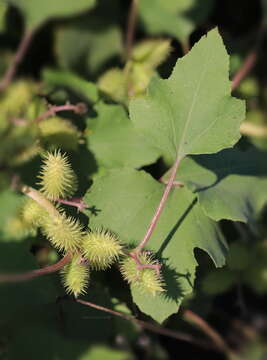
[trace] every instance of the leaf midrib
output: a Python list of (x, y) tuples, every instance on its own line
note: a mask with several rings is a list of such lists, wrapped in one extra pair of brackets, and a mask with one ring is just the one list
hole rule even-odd
[[(201, 86), (203, 80), (211, 62), (212, 56), (208, 56), (208, 61), (204, 62), (204, 67), (201, 73), (198, 85), (195, 92), (193, 96), (193, 100), (189, 109), (188, 114), (182, 134), (180, 141), (179, 147), (177, 152), (177, 156), (181, 159), (187, 155), (189, 154), (184, 153), (183, 155), (182, 148), (183, 144), (185, 140), (188, 128), (192, 120), (192, 115)], [(206, 55), (205, 58), (207, 58)]]

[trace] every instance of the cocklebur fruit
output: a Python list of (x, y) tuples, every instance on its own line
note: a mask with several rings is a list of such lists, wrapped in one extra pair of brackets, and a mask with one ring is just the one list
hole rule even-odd
[(64, 199), (73, 195), (77, 188), (77, 179), (65, 154), (61, 154), (60, 150), (55, 150), (53, 153), (49, 152), (44, 155), (44, 163), (41, 168), (41, 172), (39, 176), (40, 180), (39, 185), (41, 185), (41, 192), (48, 198), (52, 200), (60, 199)]
[(44, 219), (44, 218), (48, 216), (48, 213), (35, 201), (30, 198), (27, 198), (21, 210), (21, 215), (22, 221), (30, 227), (34, 228), (39, 227), (42, 223)]
[(106, 269), (112, 265), (119, 257), (122, 253), (122, 246), (119, 241), (117, 237), (109, 232), (102, 229), (98, 229), (91, 232), (88, 232), (83, 239), (82, 248), (82, 253), (84, 257), (88, 260), (89, 266), (97, 270), (102, 270)]
[(76, 150), (79, 144), (79, 140), (80, 136), (78, 129), (69, 121), (65, 119), (61, 118), (57, 116), (55, 116), (44, 120), (39, 123), (40, 134), (41, 138), (41, 142), (46, 146), (46, 145), (50, 148), (54, 149), (59, 147), (68, 150)]
[(104, 73), (99, 79), (98, 82), (98, 86), (101, 91), (109, 96), (114, 100), (118, 102), (122, 102), (123, 103), (127, 101), (127, 84), (125, 76), (122, 70), (118, 68), (112, 68)]
[(141, 64), (147, 68), (152, 70), (159, 66), (163, 62), (167, 59), (171, 51), (170, 40), (160, 39), (147, 39), (134, 46), (132, 56), (132, 61)]
[(85, 293), (87, 288), (90, 276), (89, 268), (87, 264), (81, 261), (81, 254), (77, 253), (73, 255), (71, 262), (64, 266), (64, 267), (61, 271), (62, 279), (64, 286), (66, 289), (67, 293), (72, 294), (76, 297), (80, 295)]
[(157, 261), (152, 258), (152, 256), (145, 253), (141, 253), (138, 258), (140, 265), (138, 265), (136, 260), (129, 256), (125, 257), (125, 258), (121, 264), (120, 270), (124, 279), (132, 286), (137, 288), (142, 292), (150, 293), (154, 296), (159, 292), (164, 291), (164, 284), (161, 276), (157, 273), (156, 268), (148, 268), (144, 266), (157, 266)]
[(62, 211), (59, 215), (51, 217), (52, 216), (47, 216), (42, 223), (41, 228), (42, 231), (55, 248), (66, 252), (69, 251), (74, 252), (80, 249), (82, 241), (83, 235), (83, 230), (81, 225), (78, 220), (77, 220), (72, 217), (68, 216)]

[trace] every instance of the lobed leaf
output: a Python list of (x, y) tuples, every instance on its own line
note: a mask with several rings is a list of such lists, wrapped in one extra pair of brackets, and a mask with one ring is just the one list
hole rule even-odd
[[(223, 266), (226, 246), (222, 235), (217, 225), (204, 214), (194, 195), (185, 188), (173, 190), (169, 198), (155, 231), (152, 236), (149, 243), (149, 249), (155, 251), (158, 257), (164, 265), (162, 268), (163, 278), (167, 285), (166, 292), (157, 295), (153, 298), (145, 295), (137, 289), (132, 289), (133, 300), (143, 312), (160, 322), (164, 321), (169, 315), (176, 312), (183, 298), (192, 291), (197, 263), (194, 256), (194, 249), (198, 247), (207, 251), (217, 266)], [(136, 245), (143, 237), (164, 190), (164, 185), (157, 182), (148, 174), (129, 169), (112, 170), (106, 175), (98, 179), (86, 195), (85, 199), (95, 211), (96, 216), (87, 211), (90, 216), (89, 227), (102, 226), (118, 235), (122, 242), (131, 246)]]
[(243, 152), (237, 149), (227, 149), (216, 154), (195, 156), (187, 159), (182, 163), (176, 178), (186, 183), (187, 187), (197, 195), (201, 206), (208, 216), (217, 221), (223, 219), (227, 219), (235, 221), (240, 221), (252, 223), (255, 216), (263, 207), (267, 200), (267, 174), (266, 153), (252, 149)]
[(158, 156), (158, 152), (154, 148), (143, 142), (142, 138), (137, 134), (130, 121), (124, 108), (119, 105), (109, 105), (102, 103), (98, 103), (94, 108), (97, 113), (97, 117), (88, 118), (86, 132), (89, 148), (93, 153), (99, 165), (109, 168), (120, 167), (126, 166), (136, 168), (155, 162)]
[(186, 56), (178, 60), (172, 73), (168, 80), (155, 79), (151, 81), (146, 97), (133, 100), (130, 104), (130, 116), (135, 126), (143, 136), (145, 141), (156, 147), (173, 161), (178, 157), (181, 159), (190, 154), (213, 153), (225, 148), (233, 146), (240, 137), (239, 128), (245, 114), (245, 105), (243, 101), (231, 97), (231, 85), (228, 77), (229, 67), (229, 58), (217, 29), (211, 31), (196, 44)]

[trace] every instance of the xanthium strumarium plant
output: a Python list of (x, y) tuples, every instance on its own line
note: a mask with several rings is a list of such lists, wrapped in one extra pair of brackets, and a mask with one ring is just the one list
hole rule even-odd
[[(64, 253), (70, 252), (71, 256), (71, 261), (61, 271), (63, 282), (67, 292), (74, 295), (76, 297), (85, 293), (88, 286), (91, 270), (105, 270), (115, 263), (120, 264), (120, 268), (124, 279), (141, 290), (155, 295), (157, 291), (163, 291), (163, 281), (160, 274), (159, 267), (154, 268), (156, 262), (151, 255), (148, 256), (144, 253), (141, 257), (141, 264), (136, 264), (134, 259), (130, 258), (127, 251), (120, 242), (117, 236), (108, 231), (101, 228), (86, 230), (80, 222), (73, 217), (67, 215), (63, 208), (58, 205), (58, 202), (68, 199), (74, 194), (77, 189), (77, 179), (75, 174), (71, 167), (66, 155), (59, 150), (52, 152), (48, 152), (43, 155), (43, 164), (40, 172), (38, 185), (40, 186), (40, 190), (28, 190), (25, 186), (23, 192), (31, 197), (25, 203), (21, 211), (21, 217), (22, 227), (29, 231), (36, 230), (39, 226), (41, 231), (56, 249)], [(33, 191), (34, 196), (29, 195)]]
[[(120, 76), (112, 82), (108, 71), (99, 82), (99, 89), (111, 97), (117, 94), (117, 90), (123, 90), (122, 96), (112, 97), (118, 104), (95, 100), (93, 107), (94, 116), (88, 115), (84, 135), (84, 148), (93, 154), (97, 165), (96, 175), (85, 167), (85, 176), (94, 180), (84, 197), (85, 204), (94, 204), (100, 211), (95, 217), (89, 208), (83, 212), (89, 219), (90, 229), (85, 229), (78, 219), (69, 216), (60, 204), (71, 200), (77, 188), (78, 181), (65, 155), (57, 149), (80, 151), (79, 131), (66, 119), (60, 119), (52, 113), (46, 118), (42, 112), (35, 115), (27, 127), (37, 128), (39, 152), (48, 149), (40, 172), (38, 197), (41, 202), (28, 201), (19, 217), (10, 228), (33, 233), (38, 228), (59, 252), (72, 254), (72, 261), (61, 271), (66, 290), (77, 296), (85, 291), (91, 270), (105, 270), (116, 263), (122, 275), (129, 284), (133, 300), (142, 312), (161, 322), (176, 311), (185, 296), (192, 292), (196, 269), (195, 248), (203, 249), (209, 254), (218, 268), (224, 264), (227, 247), (222, 233), (214, 220), (226, 219), (242, 221), (248, 221), (238, 198), (234, 201), (233, 194), (224, 184), (231, 174), (231, 168), (222, 178), (223, 182), (216, 182), (217, 171), (224, 173), (229, 168), (228, 163), (234, 168), (247, 163), (247, 158), (239, 149), (225, 150), (235, 145), (240, 137), (240, 124), (245, 114), (244, 102), (231, 96), (231, 83), (229, 79), (229, 57), (219, 34), (216, 28), (200, 39), (186, 56), (178, 60), (169, 78), (162, 80), (155, 74), (156, 68), (170, 53), (170, 43), (162, 41), (142, 42), (133, 49), (132, 59), (128, 61), (129, 73), (123, 71), (123, 86), (118, 85)], [(145, 171), (138, 170), (162, 157), (168, 170), (158, 182)], [(103, 79), (116, 90), (103, 87)], [(155, 253), (159, 263), (148, 253), (148, 249)], [(51, 77), (59, 74), (52, 72), (45, 75)], [(64, 71), (64, 82), (69, 77)], [(252, 209), (254, 199), (249, 199)], [(222, 207), (222, 198), (226, 199)]]

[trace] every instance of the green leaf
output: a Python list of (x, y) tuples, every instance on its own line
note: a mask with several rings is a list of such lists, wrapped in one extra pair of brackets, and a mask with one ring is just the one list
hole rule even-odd
[(213, 4), (213, 0), (203, 0), (200, 2), (196, 0), (184, 0), (180, 1), (172, 0), (154, 0), (152, 7), (150, 0), (140, 0), (140, 17), (146, 29), (150, 34), (157, 35), (167, 34), (172, 36), (183, 42), (187, 40), (189, 35), (197, 24), (202, 22), (208, 16)]
[(241, 271), (247, 268), (251, 265), (253, 266), (251, 256), (251, 246), (248, 246), (248, 244), (238, 241), (231, 243), (229, 247), (229, 251), (226, 260), (227, 266), (230, 270), (237, 271)]
[(0, 193), (0, 199), (1, 207), (5, 210), (0, 212), (0, 229), (2, 230), (8, 219), (16, 215), (18, 210), (18, 207), (22, 205), (23, 201), (23, 197), (14, 191), (9, 190), (5, 190)]
[(197, 194), (201, 205), (208, 216), (217, 221), (223, 219), (246, 222), (252, 222), (256, 215), (263, 207), (267, 200), (267, 172), (266, 153), (253, 149), (243, 152), (236, 149), (227, 149), (216, 154), (195, 156), (185, 159), (181, 164), (176, 179), (185, 182), (191, 191)]
[(78, 14), (84, 11), (89, 9), (95, 5), (95, 0), (55, 0), (48, 0), (44, 1), (32, 0), (6, 0), (8, 3), (13, 5), (20, 9), (25, 17), (26, 23), (26, 28), (34, 28), (44, 22), (52, 18), (58, 17), (73, 16)]
[(98, 92), (97, 88), (93, 83), (86, 80), (73, 73), (65, 71), (58, 71), (49, 69), (43, 70), (42, 76), (44, 80), (47, 84), (57, 88), (66, 88), (71, 91), (75, 93), (82, 98), (91, 103), (95, 103), (98, 99)]
[(112, 349), (105, 346), (101, 346), (97, 345), (99, 346), (95, 346), (85, 354), (78, 359), (81, 360), (97, 360), (101, 359), (112, 360), (120, 360), (131, 359), (131, 357), (129, 357), (129, 353), (125, 351)]
[(86, 131), (89, 148), (93, 153), (99, 165), (109, 168), (126, 166), (136, 168), (155, 162), (158, 157), (158, 152), (154, 148), (143, 142), (139, 135), (137, 134), (130, 121), (124, 108), (119, 105), (109, 105), (102, 103), (98, 103), (94, 108), (97, 113), (97, 116), (93, 118), (88, 118)]
[[(82, 360), (105, 359), (115, 360), (126, 359), (126, 353), (121, 351), (117, 351), (105, 346), (101, 346), (101, 344), (106, 344), (113, 334), (115, 318), (103, 312), (76, 302), (69, 298), (61, 297), (49, 304), (40, 306), (36, 308), (35, 312), (21, 312), (13, 326), (9, 341), (10, 341), (8, 355), (10, 360), (14, 360), (18, 358), (32, 360), (38, 359), (43, 360), (53, 359), (62, 360)], [(90, 293), (85, 299), (99, 305), (110, 307), (110, 296), (102, 286), (92, 286)], [(41, 349), (45, 350), (40, 352)]]
[[(22, 312), (30, 311), (34, 311), (35, 307), (55, 300), (58, 294), (57, 289), (52, 281), (53, 275), (48, 276), (50, 277), (40, 277), (31, 281), (15, 283), (0, 283), (0, 324), (1, 326), (6, 323), (11, 321), (16, 321), (17, 316)], [(38, 268), (34, 257), (30, 252), (27, 245), (20, 243), (0, 243), (0, 274), (11, 273), (21, 273)]]
[(230, 270), (226, 268), (221, 268), (223, 269), (215, 269), (215, 270), (208, 273), (204, 278), (202, 282), (202, 289), (206, 294), (211, 295), (216, 295), (224, 293), (230, 289), (237, 281), (237, 275), (235, 276)]
[[(167, 288), (166, 292), (153, 297), (138, 293), (135, 289), (132, 293), (134, 301), (142, 311), (160, 322), (164, 321), (169, 315), (176, 312), (184, 296), (192, 291), (195, 274), (195, 270), (197, 263), (194, 256), (194, 249), (197, 247), (207, 251), (217, 266), (223, 266), (226, 247), (223, 237), (215, 223), (205, 216), (194, 196), (186, 189), (186, 188), (174, 190), (170, 195), (155, 231), (150, 240), (148, 248), (156, 252), (163, 263), (163, 275)], [(89, 226), (102, 226), (116, 233), (126, 245), (133, 246), (140, 242), (146, 231), (164, 190), (164, 185), (157, 182), (148, 174), (129, 169), (110, 171), (107, 175), (98, 179), (86, 195), (86, 201), (95, 211), (96, 217), (88, 211), (90, 218)]]
[[(122, 40), (120, 30), (117, 25), (99, 26), (102, 24), (98, 19), (98, 25), (91, 24), (86, 17), (86, 21), (79, 23), (74, 23), (73, 25), (66, 27), (60, 27), (56, 34), (56, 38), (55, 51), (60, 65), (65, 69), (78, 71), (81, 70), (81, 65), (84, 65), (89, 72), (93, 73), (98, 70), (107, 61), (113, 57), (122, 54)], [(75, 52), (73, 51), (73, 47), (75, 47)]]
[(186, 56), (178, 60), (171, 76), (166, 80), (155, 79), (151, 81), (145, 98), (133, 100), (130, 104), (130, 116), (135, 126), (143, 136), (144, 140), (155, 146), (174, 161), (177, 157), (182, 158), (189, 154), (195, 154), (212, 153), (234, 145), (240, 137), (239, 126), (245, 115), (245, 105), (243, 101), (231, 97), (230, 82), (228, 78), (229, 59), (221, 38), (217, 30), (212, 30), (196, 44)]

